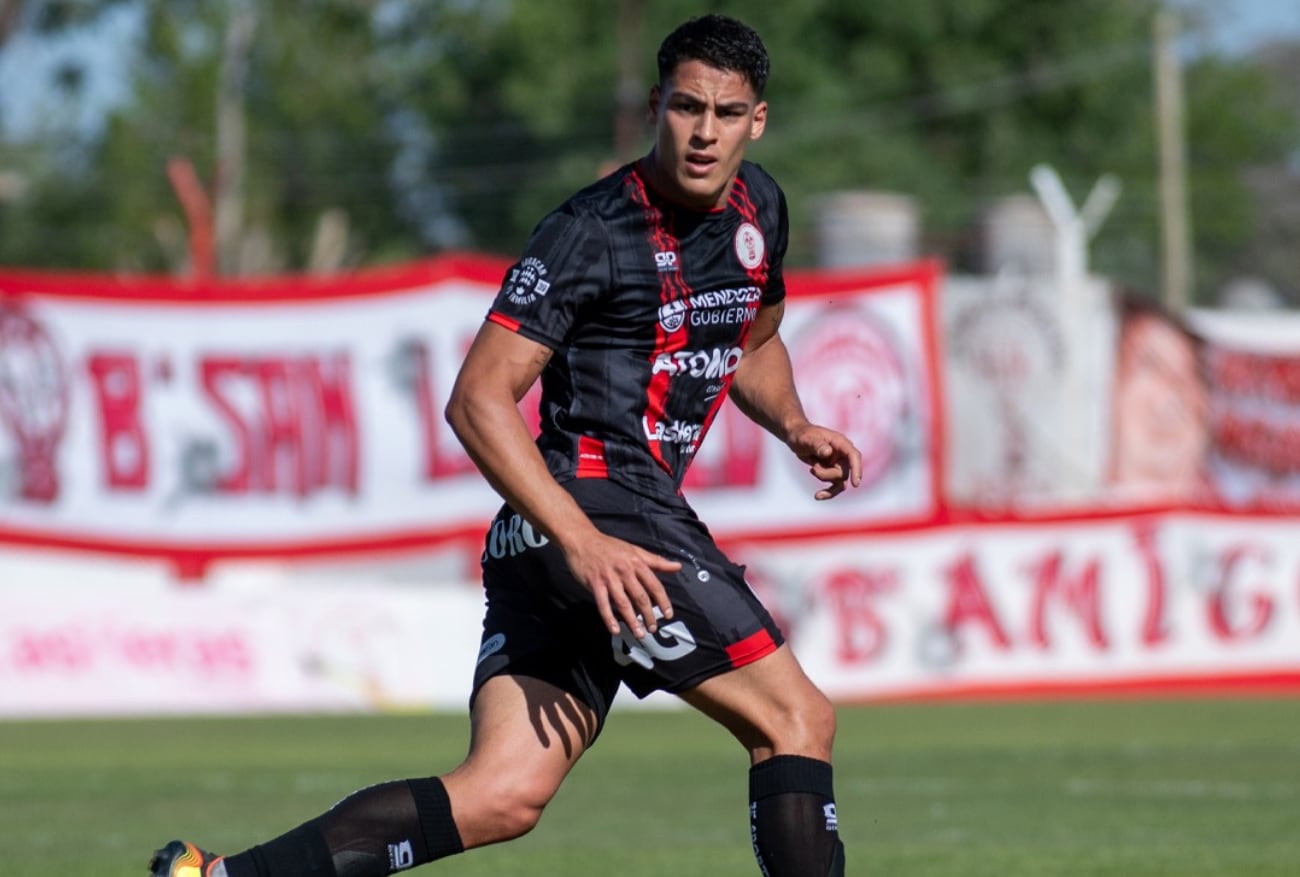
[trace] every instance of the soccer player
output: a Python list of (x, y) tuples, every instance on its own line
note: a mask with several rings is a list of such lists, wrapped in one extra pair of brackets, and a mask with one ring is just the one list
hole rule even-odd
[[(445, 415), (483, 474), (506, 502), (488, 531), (482, 565), (487, 607), (471, 702), (471, 751), (457, 768), (441, 776), (380, 783), (349, 796), (327, 812), (270, 841), (224, 859), (177, 840), (157, 852), (149, 867), (157, 877), (376, 877), (530, 832), (571, 768), (597, 737), (620, 684), (642, 697), (655, 690), (672, 692), (728, 729), (750, 754), (749, 792), (752, 845), (766, 877), (842, 877), (845, 868), (832, 789), (833, 706), (804, 673), (773, 620), (744, 581), (744, 571), (721, 552), (680, 491), (684, 473), (725, 397), (784, 442), (823, 484), (814, 497), (828, 500), (861, 481), (861, 454), (843, 434), (808, 422), (796, 393), (788, 353), (778, 333), (785, 291), (781, 269), (789, 227), (782, 190), (763, 170), (743, 158), (748, 143), (764, 133), (769, 59), (758, 35), (735, 19), (711, 15), (687, 21), (665, 39), (658, 54), (659, 78), (647, 102), (657, 135), (650, 153), (582, 190), (541, 221), (507, 276), (460, 370)], [(516, 405), (537, 379), (542, 381), (542, 433), (534, 442)]]

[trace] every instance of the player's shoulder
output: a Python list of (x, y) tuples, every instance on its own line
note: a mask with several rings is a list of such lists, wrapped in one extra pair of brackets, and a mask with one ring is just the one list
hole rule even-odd
[(567, 214), (591, 222), (602, 222), (626, 208), (626, 197), (624, 193), (625, 178), (631, 166), (625, 166), (602, 177), (586, 185), (571, 195), (558, 209)]
[(738, 173), (738, 177), (747, 188), (755, 195), (780, 200), (784, 198), (783, 190), (774, 177), (761, 165), (747, 159), (742, 161)]
[(571, 239), (602, 240), (608, 236), (607, 224), (615, 189), (607, 176), (575, 192), (544, 215), (533, 231), (534, 238), (545, 237), (565, 237)]

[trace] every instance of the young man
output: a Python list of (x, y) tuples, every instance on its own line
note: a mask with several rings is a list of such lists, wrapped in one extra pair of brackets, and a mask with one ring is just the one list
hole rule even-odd
[[(768, 59), (760, 38), (742, 23), (716, 15), (687, 21), (665, 39), (658, 56), (659, 78), (648, 99), (657, 139), (649, 154), (585, 189), (542, 220), (508, 275), (463, 364), (445, 414), (483, 474), (506, 501), (487, 535), (483, 572), (488, 604), (471, 702), (471, 747), (466, 760), (445, 776), (385, 783), (357, 792), (321, 816), (267, 843), (223, 859), (176, 840), (155, 855), (150, 868), (157, 877), (376, 877), (529, 832), (573, 765), (597, 737), (620, 684), (640, 696), (666, 689), (724, 725), (750, 753), (750, 813), (754, 851), (766, 877), (842, 877), (845, 869), (830, 778), (834, 709), (801, 669), (774, 622), (679, 492), (685, 471), (727, 392), (746, 414), (784, 441), (825, 485), (814, 496), (828, 500), (861, 481), (861, 454), (844, 435), (808, 422), (795, 391), (788, 354), (777, 332), (783, 310), (787, 219), (783, 194), (768, 175), (743, 159), (747, 144), (764, 132)], [(534, 442), (516, 405), (539, 376), (543, 386), (543, 434)]]

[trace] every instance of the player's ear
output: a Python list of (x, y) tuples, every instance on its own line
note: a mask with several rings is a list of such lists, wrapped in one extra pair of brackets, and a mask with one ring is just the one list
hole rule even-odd
[(753, 118), (751, 125), (750, 140), (756, 140), (760, 138), (765, 130), (767, 111), (768, 106), (766, 101), (760, 100), (754, 110)]
[(647, 122), (652, 125), (657, 123), (662, 96), (662, 91), (659, 84), (655, 84), (650, 88), (647, 104)]

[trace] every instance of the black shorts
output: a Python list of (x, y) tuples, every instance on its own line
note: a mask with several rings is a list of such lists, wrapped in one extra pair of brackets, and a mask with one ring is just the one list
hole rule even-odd
[(595, 711), (602, 725), (621, 681), (641, 699), (656, 689), (676, 693), (775, 651), (785, 641), (778, 627), (745, 580), (743, 567), (733, 563), (718, 549), (706, 527), (680, 497), (656, 501), (604, 479), (577, 479), (563, 484), (601, 531), (682, 563), (680, 572), (659, 574), (675, 612), (672, 619), (638, 642), (624, 625), (620, 636), (609, 634), (589, 592), (574, 579), (561, 552), (507, 506), (498, 514), (488, 532), (482, 563), (487, 605), (482, 641), (474, 678), (474, 696), (488, 679), (503, 674), (537, 677), (575, 695)]

